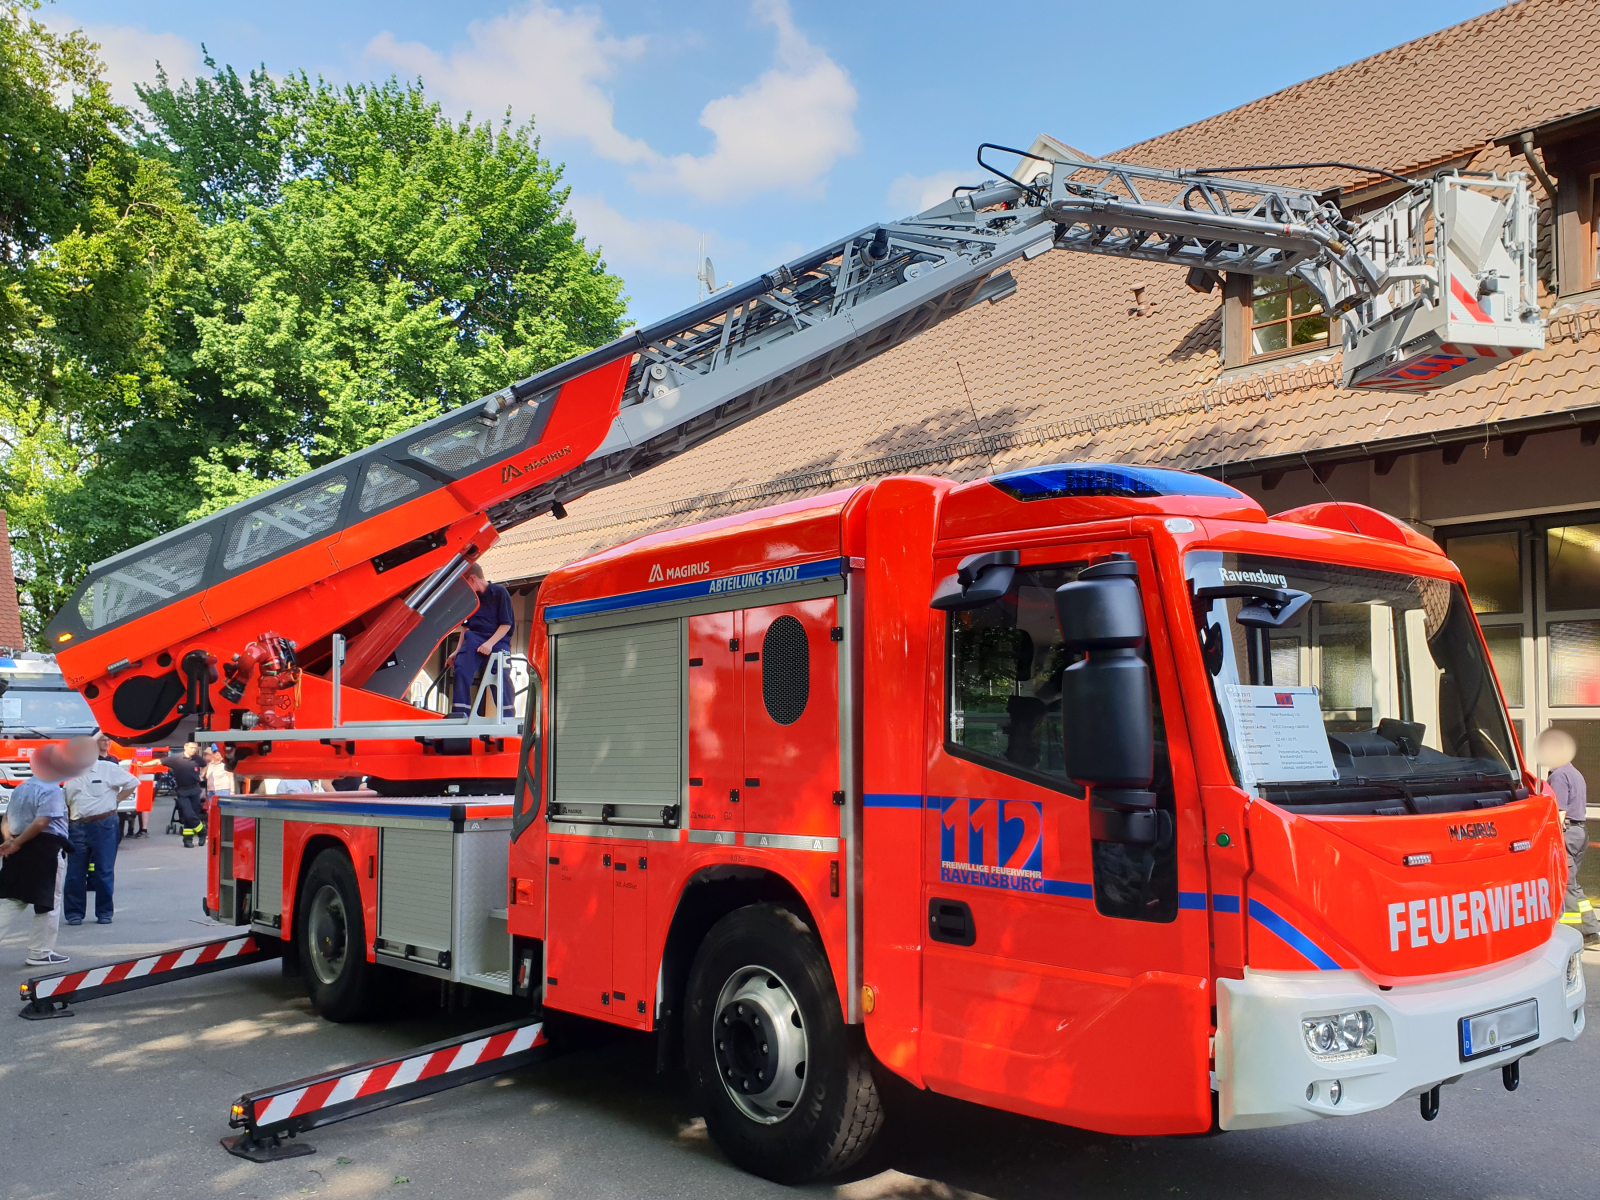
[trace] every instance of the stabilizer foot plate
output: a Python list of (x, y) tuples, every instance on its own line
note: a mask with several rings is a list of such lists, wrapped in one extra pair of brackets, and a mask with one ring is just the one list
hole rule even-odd
[(220, 1139), (222, 1146), (231, 1154), (253, 1162), (262, 1163), (310, 1155), (316, 1152), (314, 1146), (303, 1141), (274, 1138), (257, 1140), (247, 1133)]

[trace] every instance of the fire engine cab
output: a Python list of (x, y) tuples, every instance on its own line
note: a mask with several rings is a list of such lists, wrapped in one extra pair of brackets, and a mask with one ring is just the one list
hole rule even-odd
[[(231, 876), (256, 878), (251, 924), (296, 939), (323, 1011), (352, 1018), (390, 965), (538, 998), (545, 1007), (659, 1033), (682, 1053), (713, 1137), (751, 1171), (792, 1182), (841, 1167), (866, 1147), (880, 1119), (874, 1072), (989, 1106), (1110, 1133), (1173, 1134), (1287, 1124), (1370, 1111), (1411, 1095), (1436, 1108), (1441, 1084), (1519, 1060), (1583, 1030), (1580, 939), (1553, 919), (1564, 876), (1556, 811), (1517, 749), (1460, 576), (1434, 544), (1374, 509), (1330, 504), (1268, 516), (1227, 484), (1177, 471), (1090, 464), (1021, 470), (966, 484), (904, 477), (637, 540), (559, 570), (540, 589), (524, 770), (513, 802), (344, 800), (312, 813), (291, 800), (236, 798), (221, 802)], [(254, 818), (254, 861), (229, 850), (243, 816)], [(318, 933), (343, 920), (377, 939), (334, 944)]]

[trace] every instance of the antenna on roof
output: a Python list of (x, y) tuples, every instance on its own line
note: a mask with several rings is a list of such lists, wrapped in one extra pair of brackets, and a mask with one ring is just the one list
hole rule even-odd
[[(704, 290), (702, 297), (709, 296), (722, 289), (716, 284), (716, 273), (713, 263), (705, 253), (705, 240), (702, 235), (700, 242), (699, 255), (699, 268), (697, 276), (697, 281)], [(723, 288), (731, 286), (731, 281), (723, 284)]]

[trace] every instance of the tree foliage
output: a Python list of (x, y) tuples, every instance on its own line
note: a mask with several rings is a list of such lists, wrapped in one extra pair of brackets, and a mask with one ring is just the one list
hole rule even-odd
[(0, 505), (8, 511), (25, 623), (34, 632), (55, 609), (90, 560), (162, 529), (163, 504), (126, 481), (115, 517), (85, 494), (103, 446), (142, 420), (181, 412), (187, 392), (173, 356), (174, 314), (195, 270), (199, 225), (164, 165), (137, 154), (127, 139), (133, 128), (128, 112), (112, 102), (90, 44), (81, 33), (54, 35), (32, 18), (33, 0), (0, 2), (0, 380)]
[(448, 120), (416, 81), (338, 87), (300, 74), (281, 81), (206, 61), (208, 76), (141, 88), (142, 124), (110, 100), (91, 46), (81, 34), (53, 35), (31, 19), (32, 0), (0, 0), (0, 503), (9, 511), (26, 627), (37, 633), (92, 562), (616, 337), (625, 311), (620, 282), (576, 235), (559, 166), (543, 158), (531, 127)]

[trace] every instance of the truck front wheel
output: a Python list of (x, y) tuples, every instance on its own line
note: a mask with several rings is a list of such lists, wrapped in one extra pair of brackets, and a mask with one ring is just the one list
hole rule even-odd
[(800, 1184), (843, 1169), (863, 1154), (881, 1126), (881, 1110), (868, 1055), (859, 1036), (844, 1023), (832, 974), (819, 940), (807, 924), (779, 905), (761, 904), (736, 910), (713, 927), (697, 954), (687, 986), (685, 1044), (692, 1087), (711, 1136), (737, 1166), (781, 1184)]
[(367, 961), (365, 922), (358, 881), (349, 859), (341, 850), (329, 848), (318, 854), (306, 876), (297, 905), (300, 961), (313, 1007), (322, 1017), (335, 1022), (357, 1021), (370, 1014), (375, 1003), (377, 967)]

